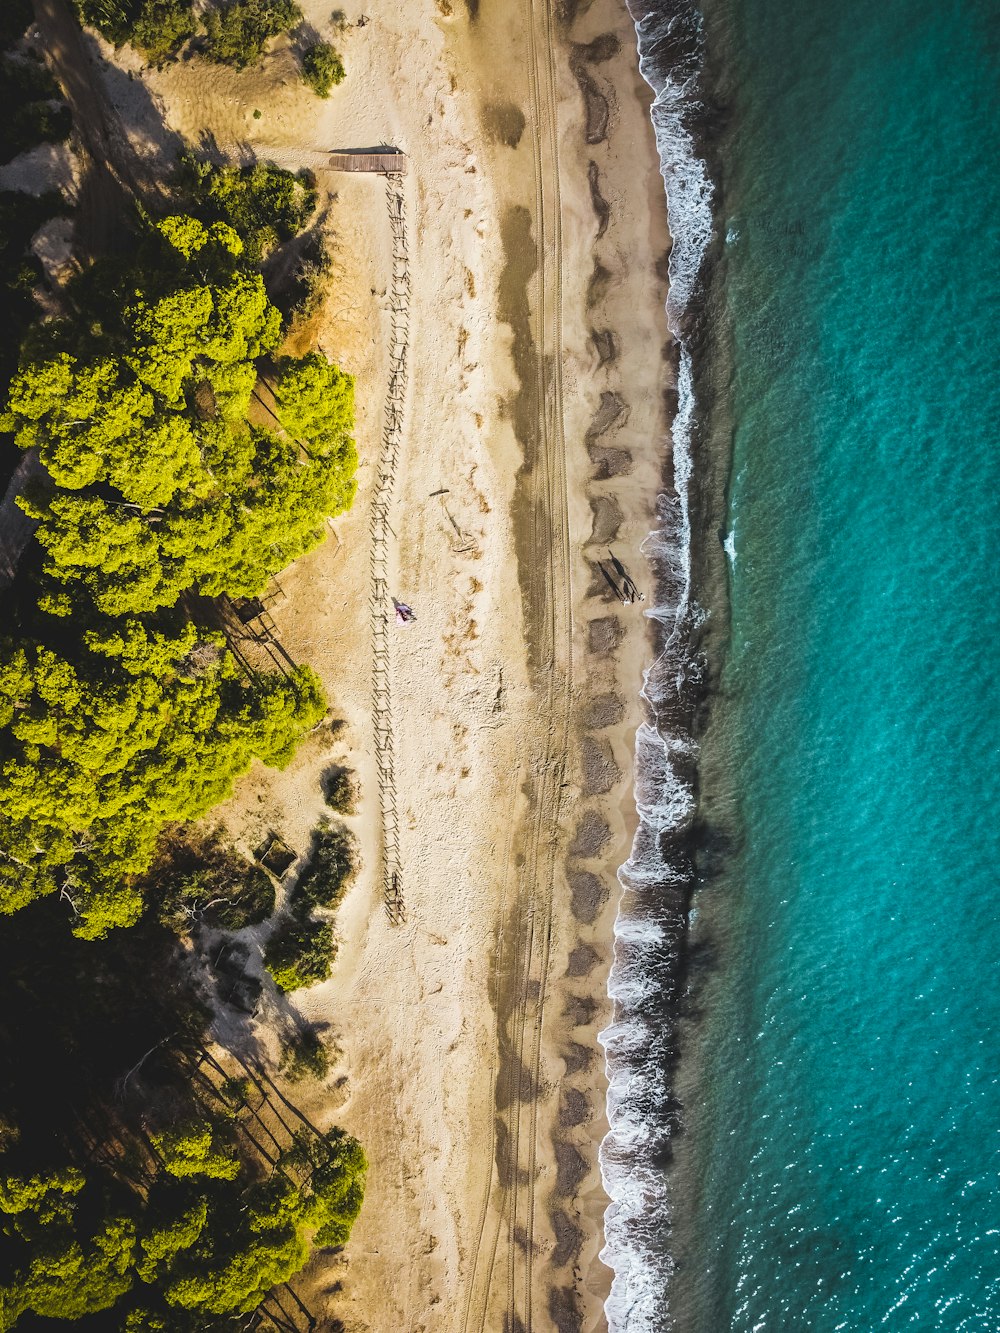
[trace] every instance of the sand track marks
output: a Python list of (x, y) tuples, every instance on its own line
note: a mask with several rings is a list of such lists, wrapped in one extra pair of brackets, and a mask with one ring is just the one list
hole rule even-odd
[[(499, 996), (499, 1070), (496, 1081), (496, 1150), (490, 1186), (494, 1206), (471, 1254), (464, 1333), (531, 1333), (534, 1323), (536, 1235), (538, 1107), (542, 1092), (542, 1039), (551, 942), (553, 894), (561, 846), (560, 809), (569, 746), (572, 681), (572, 579), (563, 402), (563, 248), (559, 170), (557, 89), (551, 0), (525, 0), (530, 122), (535, 187), (534, 218), (538, 268), (533, 332), (537, 357), (535, 446), (525, 481), (524, 507), (531, 517), (531, 547), (540, 556), (527, 575), (528, 630), (537, 646), (534, 735), (544, 739), (529, 760), (522, 863), (506, 872), (515, 881), (504, 889), (511, 906), (511, 927), (500, 937), (498, 970), (506, 1000)], [(545, 1309), (538, 1326), (550, 1327)]]

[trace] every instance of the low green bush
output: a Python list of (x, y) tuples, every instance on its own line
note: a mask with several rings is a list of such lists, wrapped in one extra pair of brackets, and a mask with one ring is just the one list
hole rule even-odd
[(61, 90), (44, 65), (27, 60), (5, 57), (0, 62), (0, 101), (9, 111), (0, 124), (0, 163), (6, 163), (19, 154), (43, 142), (61, 142), (67, 138), (72, 127), (71, 114), (66, 106), (53, 106), (51, 102), (61, 100)]
[(323, 981), (330, 976), (335, 950), (332, 924), (309, 917), (292, 917), (282, 924), (268, 942), (264, 954), (264, 963), (279, 990), (288, 992)]
[(209, 58), (219, 63), (231, 64), (240, 69), (256, 64), (262, 57), (269, 41), (302, 21), (302, 12), (293, 0), (230, 0), (230, 2), (208, 11), (204, 18), (206, 41), (204, 52)]
[(355, 813), (357, 796), (354, 777), (350, 770), (343, 768), (336, 768), (327, 774), (323, 783), (324, 798), (329, 807), (341, 814), (348, 815)]
[(353, 837), (342, 824), (324, 824), (315, 832), (307, 865), (294, 890), (294, 901), (302, 911), (302, 906), (335, 910), (340, 906), (354, 868), (355, 846)]
[(131, 29), (129, 39), (132, 45), (144, 53), (151, 63), (161, 64), (175, 54), (179, 48), (198, 31), (198, 21), (192, 9), (191, 0), (146, 0)]
[(280, 1066), (281, 1070), (290, 1080), (297, 1082), (307, 1078), (322, 1080), (327, 1076), (330, 1066), (330, 1055), (314, 1028), (309, 1027), (297, 1032), (285, 1047)]
[(303, 56), (303, 79), (320, 98), (328, 97), (333, 86), (338, 85), (344, 80), (346, 72), (341, 57), (332, 44), (318, 40), (306, 49)]
[(183, 934), (199, 924), (223, 930), (236, 930), (265, 920), (274, 911), (275, 891), (270, 878), (264, 870), (248, 861), (231, 847), (227, 846), (218, 832), (203, 836), (189, 829), (167, 840), (164, 857), (150, 876), (150, 895), (158, 898), (162, 922)]
[(311, 178), (305, 173), (295, 174), (269, 163), (258, 163), (250, 167), (217, 166), (199, 159), (191, 152), (181, 156), (174, 182), (188, 210), (206, 223), (225, 222), (236, 230), (244, 241), (244, 255), (251, 263), (258, 263), (280, 244), (288, 241), (301, 232), (316, 206), (317, 192)]

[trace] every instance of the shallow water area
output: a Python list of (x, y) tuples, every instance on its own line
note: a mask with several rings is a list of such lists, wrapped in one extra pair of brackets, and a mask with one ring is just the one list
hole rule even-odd
[(733, 332), (735, 432), (730, 507), (732, 642), (706, 758), (725, 759), (737, 804), (740, 852), (700, 898), (696, 939), (714, 942), (718, 971), (706, 987), (697, 1094), (684, 1109), (689, 1135), (680, 1172), (693, 1202), (674, 1254), (682, 1261), (673, 1303), (678, 1327), (707, 1332), (774, 1328), (987, 1330), (1000, 1321), (1000, 1262), (994, 1209), (1000, 1169), (1000, 1078), (990, 1052), (1000, 1016), (1000, 917), (995, 908), (1000, 731), (992, 658), (1000, 633), (991, 544), (996, 515), (998, 393), (990, 312), (999, 274), (996, 14), (984, 3), (807, 7), (736, 0), (713, 11), (707, 39), (724, 49), (732, 130), (725, 144), (726, 299)]
[[(636, 1167), (618, 1186), (633, 1207), (610, 1218), (607, 1253), (619, 1277), (608, 1309), (611, 1329), (722, 1333), (726, 1330), (993, 1330), (1000, 1325), (1000, 1244), (995, 1205), (1000, 1177), (1000, 1071), (992, 1054), (1000, 1015), (1000, 914), (996, 907), (1000, 733), (993, 655), (1000, 638), (1000, 601), (993, 590), (1000, 406), (992, 312), (1000, 276), (999, 22), (984, 0), (817, 6), (714, 0), (692, 45), (678, 40), (678, 7), (638, 32), (661, 62), (656, 72), (691, 109), (710, 70), (721, 176), (715, 201), (725, 310), (715, 350), (732, 374), (733, 454), (725, 544), (730, 566), (731, 643), (700, 759), (700, 813), (728, 854), (701, 869), (690, 943), (711, 969), (693, 974), (676, 1109), (660, 1087), (620, 1119)], [(640, 982), (686, 949), (671, 931), (641, 952), (622, 946), (611, 989), (630, 981), (622, 1006), (635, 1024), (657, 1007)], [(642, 806), (684, 823), (676, 802), (690, 755), (666, 775), (648, 736)], [(656, 815), (648, 816), (623, 879), (670, 903), (669, 875), (653, 873)], [(690, 165), (666, 176), (672, 220), (690, 218)], [(680, 753), (667, 708), (657, 711), (662, 754)], [(637, 1147), (667, 1139), (678, 1153), (672, 1166)], [(671, 301), (697, 299), (697, 284), (676, 283)], [(705, 611), (693, 586), (686, 623)], [(633, 1073), (654, 1078), (633, 1044)], [(678, 151), (660, 121), (661, 149)], [(660, 769), (659, 803), (646, 787)], [(623, 1066), (617, 1087), (635, 1088)]]

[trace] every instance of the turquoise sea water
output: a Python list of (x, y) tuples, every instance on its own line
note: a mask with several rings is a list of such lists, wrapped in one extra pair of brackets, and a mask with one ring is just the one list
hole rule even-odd
[(681, 1166), (688, 1234), (680, 1236), (673, 1319), (688, 1333), (1000, 1329), (1000, 594), (1000, 382), (996, 303), (1000, 282), (1000, 9), (988, 0), (713, 0), (704, 37), (731, 113), (722, 147), (723, 298), (732, 333), (733, 468), (730, 497), (732, 639), (708, 749), (730, 774), (738, 844), (721, 878), (698, 892), (696, 936), (716, 943), (716, 971), (703, 990), (696, 1086), (687, 1100)]

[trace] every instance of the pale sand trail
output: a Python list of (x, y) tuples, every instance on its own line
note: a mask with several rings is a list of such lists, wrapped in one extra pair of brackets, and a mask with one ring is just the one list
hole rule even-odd
[[(320, 671), (340, 728), (315, 732), (283, 775), (255, 768), (220, 815), (248, 848), (273, 827), (300, 851), (324, 811), (319, 777), (331, 762), (355, 769), (363, 795), (353, 826), (365, 861), (338, 919), (341, 946), (331, 981), (293, 998), (299, 1012), (327, 1025), (342, 1054), (310, 1113), (359, 1135), (372, 1161), (366, 1204), (346, 1253), (317, 1256), (301, 1285), (324, 1327), (391, 1332), (601, 1328), (609, 1275), (597, 1259), (605, 1200), (596, 1170), (605, 1088), (595, 1033), (606, 1018), (614, 879), (631, 837), (630, 770), (640, 663), (648, 652), (638, 609), (611, 606), (592, 568), (610, 534), (638, 577), (664, 435), (663, 286), (653, 273), (668, 240), (628, 14), (613, 0), (598, 0), (574, 24), (574, 41), (615, 31), (622, 51), (589, 71), (608, 103), (608, 124), (585, 144), (583, 104), (551, 6), (542, 0), (483, 5), (478, 21), (421, 0), (365, 6), (372, 22), (339, 38), (349, 79), (323, 104), (299, 83), (290, 51), (241, 76), (194, 61), (137, 77), (136, 101), (151, 91), (171, 130), (220, 145), (254, 143), (260, 155), (294, 167), (322, 149), (393, 142), (410, 154), (410, 173), (402, 183), (412, 281), (402, 447), (388, 511), (388, 587), (418, 611), (414, 626), (389, 632), (389, 670), (405, 924), (392, 926), (383, 910), (377, 765), (373, 732), (369, 520), (389, 382), (391, 235), (381, 179), (325, 176), (336, 283), (316, 330), (321, 348), (357, 376), (360, 497), (332, 540), (286, 573), (274, 615), (287, 651)], [(598, 442), (586, 432), (609, 392), (625, 403)], [(594, 161), (610, 212), (601, 240), (587, 171)], [(257, 1039), (273, 1050), (286, 1005), (267, 1011)], [(306, 17), (326, 36), (327, 6), (306, 0)], [(128, 122), (130, 85), (118, 80), (115, 103)], [(446, 486), (448, 512), (470, 540), (459, 541), (435, 491)], [(508, 133), (511, 108), (524, 117), (523, 134)], [(116, 64), (140, 74), (139, 60), (123, 51)]]

